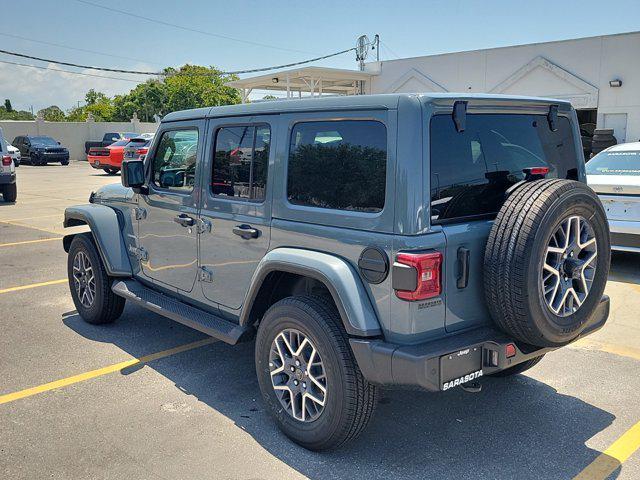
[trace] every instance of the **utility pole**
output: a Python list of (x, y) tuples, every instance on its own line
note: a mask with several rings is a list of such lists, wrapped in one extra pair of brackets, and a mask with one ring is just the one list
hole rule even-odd
[(380, 38), (379, 34), (375, 34), (374, 39), (374, 47), (376, 50), (376, 62), (379, 62), (380, 60)]

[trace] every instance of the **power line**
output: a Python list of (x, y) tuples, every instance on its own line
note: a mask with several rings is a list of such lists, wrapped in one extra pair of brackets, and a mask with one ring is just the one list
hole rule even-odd
[(46, 45), (73, 50), (105, 56), (122, 59), (140, 62), (150, 63), (154, 64), (161, 65), (160, 63), (119, 55), (116, 55), (103, 52), (80, 48), (70, 46), (46, 41), (29, 38), (17, 35), (0, 32), (0, 35), (13, 38)]
[(124, 81), (134, 83), (143, 83), (145, 80), (137, 80), (119, 77), (106, 76), (87, 73), (82, 72), (78, 72), (61, 69), (52, 68), (52, 67), (39, 66), (8, 61), (4, 60), (0, 60), (0, 63), (8, 64), (16, 66), (27, 67), (54, 71), (63, 73), (67, 73), (77, 75), (93, 77), (101, 78)]
[[(120, 69), (92, 66), (61, 61), (34, 56), (0, 49), (0, 53), (23, 58), (79, 68), (89, 69), (101, 71), (142, 75), (161, 76), (166, 76), (171, 74), (163, 72), (137, 71), (133, 70)], [(357, 50), (353, 47), (341, 51), (318, 57), (302, 61), (274, 66), (259, 68), (224, 72), (208, 73), (203, 75), (199, 74), (185, 74), (195, 76), (211, 76), (232, 75), (261, 72), (290, 67), (314, 62), (340, 55)]]
[(380, 42), (387, 50), (389, 52), (398, 59), (402, 58), (394, 52), (385, 42), (380, 41)]
[(148, 17), (128, 11), (106, 6), (86, 0), (75, 0), (78, 2), (86, 5), (116, 13), (123, 14), (127, 16), (162, 25), (172, 27), (186, 31), (197, 33), (209, 36), (238, 42), (246, 44), (285, 51), (298, 53), (313, 54), (313, 52), (311, 52), (288, 48), (242, 39), (197, 29)]

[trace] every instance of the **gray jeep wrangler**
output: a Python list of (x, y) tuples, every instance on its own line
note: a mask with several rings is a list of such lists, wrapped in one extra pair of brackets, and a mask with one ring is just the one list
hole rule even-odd
[(122, 185), (109, 185), (90, 195), (90, 204), (66, 208), (64, 226), (89, 225), (90, 233), (64, 236), (70, 291), (79, 314), (90, 324), (114, 322), (127, 300), (231, 344), (254, 339), (256, 372), (265, 406), (286, 435), (313, 451), (334, 448), (359, 435), (371, 417), (380, 386), (400, 386), (442, 391), (457, 387), (478, 389), (478, 377), (514, 375), (534, 366), (545, 354), (603, 327), (609, 313), (609, 299), (603, 295), (610, 262), (609, 232), (605, 214), (597, 196), (585, 185), (585, 168), (576, 113), (566, 101), (487, 95), (397, 94), (326, 98), (208, 108), (171, 113), (163, 119), (146, 158), (122, 163)]

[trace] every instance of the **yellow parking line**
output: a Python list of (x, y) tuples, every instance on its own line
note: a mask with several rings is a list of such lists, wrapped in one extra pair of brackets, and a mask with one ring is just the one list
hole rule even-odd
[(569, 346), (572, 348), (578, 348), (590, 350), (593, 350), (610, 353), (620, 356), (630, 358), (636, 360), (640, 360), (640, 349), (619, 345), (594, 341), (587, 337), (579, 340)]
[(0, 404), (8, 403), (55, 389), (64, 387), (98, 377), (140, 364), (144, 364), (159, 359), (197, 348), (206, 345), (216, 342), (216, 338), (208, 338), (144, 356), (139, 358), (135, 358), (105, 367), (69, 377), (16, 392), (0, 396)]
[(54, 238), (49, 238), (33, 240), (14, 242), (0, 244), (0, 247), (17, 246), (15, 245), (31, 244), (36, 243), (47, 242), (56, 240), (60, 240), (64, 237), (52, 237)]
[(52, 285), (60, 284), (68, 282), (66, 278), (64, 279), (54, 280), (50, 281), (37, 283), (26, 285), (11, 287), (3, 289), (0, 289), (0, 294), (8, 293), (18, 291), (34, 288)]
[(621, 466), (640, 446), (640, 421), (628, 430), (603, 452), (590, 464), (575, 477), (574, 480), (603, 480), (607, 478)]
[(3, 220), (0, 220), (0, 223), (12, 222), (29, 220), (36, 219), (46, 218), (59, 217), (64, 217), (64, 212), (59, 212), (61, 213), (42, 215), (34, 216)]
[(33, 229), (36, 230), (52, 234), (59, 234), (61, 232), (50, 229), (42, 228), (26, 224), (16, 221), (12, 221), (7, 220), (1, 222), (6, 224), (16, 226)]

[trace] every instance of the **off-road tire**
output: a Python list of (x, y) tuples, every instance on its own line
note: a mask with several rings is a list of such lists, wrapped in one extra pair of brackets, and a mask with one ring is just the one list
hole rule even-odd
[[(111, 323), (122, 315), (125, 304), (125, 299), (114, 294), (111, 289), (112, 279), (108, 276), (101, 258), (90, 233), (76, 235), (73, 239), (69, 248), (68, 259), (68, 277), (70, 290), (76, 309), (84, 321), (91, 324), (104, 324)], [(93, 304), (89, 307), (84, 306), (78, 297), (73, 278), (73, 265), (76, 255), (79, 251), (84, 252), (89, 259), (95, 279), (95, 298)]]
[[(378, 392), (377, 387), (365, 381), (350, 348), (347, 336), (336, 308), (330, 300), (315, 296), (294, 296), (283, 299), (271, 306), (265, 314), (258, 328), (255, 347), (256, 370), (263, 400), (278, 426), (290, 439), (308, 449), (318, 451), (333, 449), (358, 436), (368, 423), (376, 406)], [(284, 409), (276, 395), (271, 381), (269, 361), (270, 350), (275, 337), (287, 329), (295, 329), (301, 332), (313, 342), (325, 365), (327, 381), (327, 395), (324, 410), (314, 421), (306, 423), (296, 419)]]
[(506, 377), (522, 373), (528, 370), (536, 365), (544, 358), (544, 354), (526, 361), (504, 370), (499, 371), (491, 375), (495, 377)]
[(16, 201), (17, 197), (17, 185), (18, 184), (15, 183), (11, 184), (7, 184), (2, 187), (2, 192), (4, 201), (7, 202), (12, 203)]
[[(576, 338), (587, 325), (603, 294), (608, 274), (610, 259), (610, 245), (608, 224), (604, 210), (596, 194), (584, 183), (569, 180), (547, 179), (524, 183), (510, 194), (498, 214), (490, 233), (486, 247), (484, 261), (484, 272), (485, 296), (490, 313), (498, 327), (514, 338), (529, 344), (544, 347), (557, 347), (568, 343)], [(573, 215), (587, 218), (597, 243), (596, 272), (588, 294), (575, 313), (562, 317), (554, 314), (546, 304), (540, 280), (545, 259), (547, 244), (552, 233), (562, 221)]]

